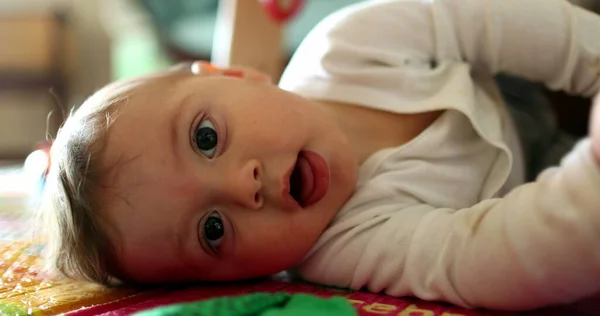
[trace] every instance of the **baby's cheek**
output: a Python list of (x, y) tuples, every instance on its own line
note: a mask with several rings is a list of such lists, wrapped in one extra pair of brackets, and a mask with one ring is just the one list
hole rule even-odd
[(248, 259), (256, 263), (267, 263), (276, 269), (287, 268), (301, 258), (311, 245), (311, 241), (301, 233), (303, 231), (297, 228), (293, 230), (289, 229), (289, 226), (282, 223), (275, 224), (271, 227), (257, 228), (250, 246), (248, 247), (253, 250), (246, 253)]
[(182, 198), (186, 198), (186, 197), (198, 195), (201, 189), (195, 181), (182, 181), (181, 183), (177, 183), (170, 187), (169, 192), (168, 192), (170, 196)]

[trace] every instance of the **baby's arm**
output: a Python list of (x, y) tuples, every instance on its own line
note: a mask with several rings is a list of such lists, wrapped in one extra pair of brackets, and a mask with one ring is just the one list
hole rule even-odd
[[(417, 102), (421, 94), (429, 98), (438, 80), (452, 80), (451, 70), (467, 66), (472, 73), (508, 73), (545, 84), (550, 88), (590, 97), (600, 91), (600, 16), (572, 5), (564, 0), (407, 0), (399, 1), (364, 2), (333, 15), (318, 25), (299, 48), (282, 78), (281, 85), (284, 89), (289, 88), (308, 96), (322, 97), (324, 86), (335, 86), (333, 91), (328, 87), (328, 96), (340, 88), (356, 90), (368, 96), (368, 103), (376, 96), (383, 103), (404, 100), (407, 94), (411, 96), (406, 102)], [(355, 94), (346, 102), (357, 102)], [(319, 84), (305, 86), (311, 81)]]
[[(301, 275), (312, 281), (358, 289), (364, 287), (374, 292), (382, 291), (393, 296), (416, 296), (422, 299), (446, 301), (463, 306), (513, 310), (526, 309), (573, 301), (600, 291), (600, 168), (593, 157), (589, 140), (585, 140), (565, 159), (560, 166), (546, 171), (535, 182), (518, 187), (504, 198), (484, 201), (470, 208), (458, 210), (436, 208), (417, 203), (408, 206), (397, 203), (378, 204), (374, 201), (363, 203), (370, 212), (358, 212), (335, 223), (323, 237), (326, 242), (317, 246), (300, 268)], [(382, 187), (371, 192), (385, 191)]]
[[(600, 91), (600, 16), (572, 5), (564, 0), (505, 0), (501, 1), (481, 0), (467, 0), (451, 1), (439, 1), (439, 8), (432, 8), (435, 14), (447, 19), (447, 26), (452, 28), (454, 39), (448, 35), (437, 39), (438, 54), (449, 54), (466, 59), (475, 69), (482, 68), (494, 73), (504, 72), (545, 83), (548, 87), (591, 97)], [(449, 32), (438, 27), (431, 25), (436, 32)]]

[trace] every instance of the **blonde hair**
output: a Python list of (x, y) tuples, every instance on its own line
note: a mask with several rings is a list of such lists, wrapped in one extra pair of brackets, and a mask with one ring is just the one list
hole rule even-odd
[(116, 280), (111, 274), (111, 261), (114, 255), (112, 247), (104, 228), (98, 209), (103, 206), (96, 191), (106, 188), (104, 177), (110, 170), (101, 166), (99, 160), (107, 140), (107, 135), (110, 127), (118, 115), (118, 110), (127, 103), (128, 98), (135, 94), (141, 86), (175, 76), (185, 74), (182, 70), (185, 66), (179, 66), (156, 74), (138, 77), (109, 84), (91, 96), (75, 111), (71, 113), (60, 130), (52, 146), (50, 171), (46, 180), (38, 224), (37, 233), (45, 244), (44, 255), (47, 270), (72, 279), (86, 280), (107, 285), (114, 284)]

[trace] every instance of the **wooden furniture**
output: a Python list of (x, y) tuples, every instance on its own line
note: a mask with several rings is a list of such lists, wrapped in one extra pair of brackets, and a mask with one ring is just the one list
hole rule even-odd
[[(66, 60), (68, 55), (67, 48), (66, 14), (62, 12), (53, 12), (49, 13), (12, 13), (0, 16), (0, 93), (25, 96), (35, 94), (42, 96), (46, 94), (51, 105), (48, 109), (49, 118), (47, 122), (47, 132), (53, 137), (58, 127), (62, 122), (65, 114), (63, 109), (67, 107), (67, 89)], [(16, 152), (0, 148), (0, 158), (19, 158), (28, 152)], [(25, 101), (19, 103), (20, 108), (30, 106)], [(22, 133), (19, 129), (11, 128), (10, 133)], [(9, 101), (0, 102), (0, 107), (8, 105)], [(23, 109), (22, 113), (17, 116), (27, 115), (27, 109)], [(44, 140), (44, 135), (40, 135), (39, 141)], [(1, 137), (9, 137), (12, 135), (4, 135)], [(27, 125), (21, 127), (27, 130)]]

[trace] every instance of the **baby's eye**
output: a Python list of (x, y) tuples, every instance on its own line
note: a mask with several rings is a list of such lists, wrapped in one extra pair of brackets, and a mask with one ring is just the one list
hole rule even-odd
[(212, 158), (215, 154), (218, 142), (218, 136), (213, 124), (209, 119), (203, 119), (198, 126), (196, 130), (195, 137), (195, 143), (199, 151), (208, 158)]
[(216, 252), (220, 245), (224, 234), (224, 226), (221, 218), (218, 212), (213, 211), (208, 217), (204, 223), (204, 227), (203, 232), (205, 240), (214, 252)]

